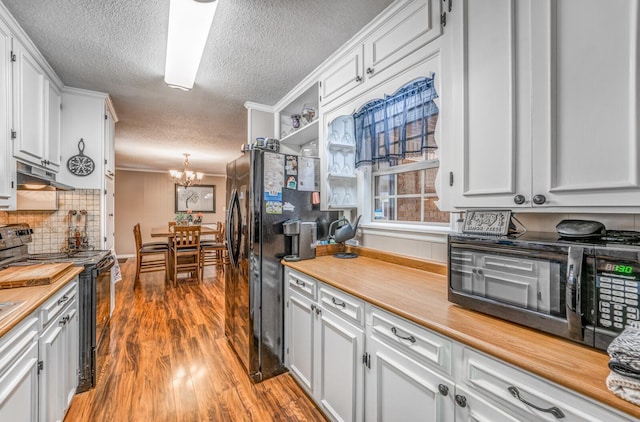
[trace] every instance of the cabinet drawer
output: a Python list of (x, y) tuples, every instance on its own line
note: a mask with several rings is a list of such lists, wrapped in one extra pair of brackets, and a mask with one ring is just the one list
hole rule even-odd
[(47, 301), (40, 309), (40, 315), (43, 327), (45, 326), (63, 310), (63, 308), (75, 298), (77, 294), (77, 281), (73, 281), (62, 288)]
[(34, 343), (37, 341), (38, 333), (38, 318), (33, 314), (26, 318), (0, 339), (0, 378), (17, 358)]
[(319, 301), (321, 306), (334, 312), (349, 321), (359, 326), (364, 326), (364, 302), (346, 293), (323, 284), (319, 287)]
[(288, 269), (286, 273), (286, 282), (290, 290), (294, 291), (312, 300), (316, 300), (316, 288), (318, 281), (312, 278), (302, 274), (293, 270)]
[(371, 335), (398, 350), (402, 351), (423, 365), (439, 370), (446, 374), (451, 374), (452, 350), (453, 344), (451, 340), (432, 332), (425, 328), (377, 308), (371, 307), (371, 314), (368, 318), (371, 325)]
[[(522, 420), (605, 421), (626, 421), (631, 420), (613, 410), (594, 403), (592, 399), (584, 397), (522, 370), (489, 357), (469, 348), (463, 348), (463, 369), (460, 382), (494, 402), (521, 416)], [(536, 410), (533, 406), (548, 410), (546, 411)], [(519, 400), (516, 395), (520, 396)]]

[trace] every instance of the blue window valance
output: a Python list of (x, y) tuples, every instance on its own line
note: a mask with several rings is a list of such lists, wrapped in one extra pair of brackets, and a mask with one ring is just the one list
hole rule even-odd
[(434, 137), (435, 126), (437, 121), (439, 110), (434, 100), (438, 97), (434, 85), (434, 74), (429, 77), (421, 78), (410, 83), (403, 87), (394, 94), (381, 99), (374, 100), (366, 104), (354, 114), (356, 152), (355, 167), (385, 162), (395, 165), (404, 158), (411, 156), (418, 156), (431, 149), (437, 149)]

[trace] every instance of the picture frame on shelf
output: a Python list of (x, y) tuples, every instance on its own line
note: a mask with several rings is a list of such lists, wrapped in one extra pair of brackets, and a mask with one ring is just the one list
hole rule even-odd
[(216, 203), (215, 199), (216, 189), (216, 185), (194, 185), (187, 187), (175, 184), (175, 212), (185, 212), (190, 209), (193, 212), (212, 213), (216, 213)]

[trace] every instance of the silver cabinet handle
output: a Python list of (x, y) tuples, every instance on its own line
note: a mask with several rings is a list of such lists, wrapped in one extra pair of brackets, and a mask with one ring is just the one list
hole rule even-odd
[(59, 321), (59, 325), (63, 326), (67, 324), (70, 319), (70, 317), (71, 316), (67, 315), (66, 316), (60, 319)]
[(520, 194), (519, 194), (515, 196), (514, 197), (514, 203), (518, 205), (524, 204), (525, 200), (526, 200), (524, 196)]
[(305, 283), (303, 281), (299, 280), (296, 279), (296, 284), (300, 286), (305, 286)]
[(514, 386), (509, 386), (508, 389), (511, 395), (526, 405), (544, 413), (550, 413), (557, 418), (560, 419), (565, 417), (565, 415), (560, 408), (554, 406), (549, 408), (542, 408), (532, 403), (527, 401), (521, 397), (518, 388)]
[(455, 395), (455, 401), (459, 406), (463, 408), (467, 406), (467, 400), (465, 396), (461, 395), (457, 394), (459, 395)]
[(345, 302), (341, 302), (337, 301), (335, 297), (332, 297), (332, 302), (335, 306), (339, 306), (343, 308), (346, 308), (346, 306)]
[(370, 75), (374, 73), (374, 69), (371, 67), (370, 67), (366, 69), (366, 73)]
[(362, 77), (358, 75), (355, 79), (356, 82), (360, 82), (362, 81)]
[(391, 332), (399, 338), (401, 339), (411, 341), (409, 342), (414, 343), (416, 342), (416, 338), (415, 337), (411, 335), (407, 336), (403, 336), (399, 334), (398, 333), (396, 327), (392, 327), (391, 330)]
[(439, 384), (438, 387), (439, 392), (444, 396), (447, 396), (449, 392), (449, 387), (443, 384)]
[(58, 306), (59, 305), (69, 300), (69, 297), (66, 295), (65, 295), (57, 301)]
[(533, 196), (533, 200), (534, 204), (539, 205), (541, 205), (545, 203), (546, 202), (546, 198), (545, 196), (541, 194), (538, 194)]

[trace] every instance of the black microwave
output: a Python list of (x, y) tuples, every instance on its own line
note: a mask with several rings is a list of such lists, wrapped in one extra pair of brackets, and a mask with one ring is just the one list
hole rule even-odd
[(527, 233), (519, 237), (502, 237), (460, 234), (449, 236), (448, 247), (449, 281), (448, 299), (453, 303), (602, 350), (631, 322), (640, 320), (640, 245), (628, 244), (611, 238), (581, 241), (565, 241), (550, 233)]

